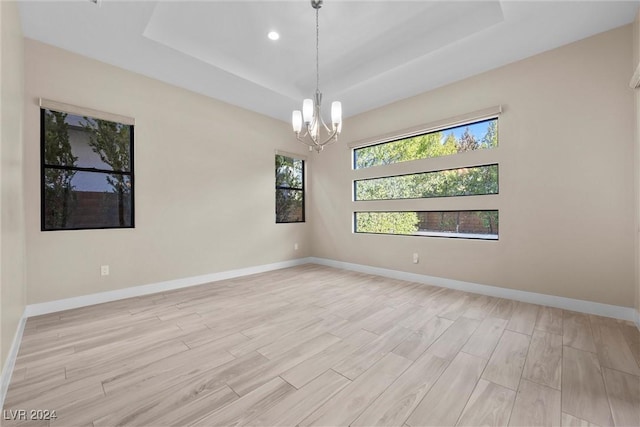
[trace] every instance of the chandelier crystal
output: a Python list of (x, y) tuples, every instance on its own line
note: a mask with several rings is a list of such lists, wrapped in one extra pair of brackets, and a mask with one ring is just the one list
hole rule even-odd
[[(311, 6), (316, 10), (316, 90), (314, 99), (303, 99), (302, 111), (298, 110), (293, 111), (292, 118), (293, 131), (299, 141), (309, 146), (309, 151), (314, 150), (318, 152), (322, 151), (325, 145), (336, 142), (341, 131), (342, 125), (342, 109), (341, 102), (337, 101), (332, 102), (331, 107), (331, 128), (326, 124), (321, 114), (321, 108), (322, 94), (319, 89), (319, 32), (318, 13), (323, 4), (323, 0), (311, 0)], [(325, 135), (321, 136), (324, 131)]]

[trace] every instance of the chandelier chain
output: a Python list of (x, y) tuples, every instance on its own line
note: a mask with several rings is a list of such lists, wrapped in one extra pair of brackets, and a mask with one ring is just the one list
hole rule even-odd
[(316, 8), (316, 60), (316, 92), (319, 92), (319, 10), (320, 9)]

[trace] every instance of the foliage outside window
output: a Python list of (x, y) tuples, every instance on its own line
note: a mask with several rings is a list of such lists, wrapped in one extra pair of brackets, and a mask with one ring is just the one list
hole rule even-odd
[[(471, 195), (480, 196), (498, 194), (499, 186), (499, 164), (491, 164), (438, 171), (430, 171), (398, 176), (382, 176), (354, 181), (354, 201), (406, 199), (420, 199), (438, 197), (455, 197)], [(376, 211), (354, 212), (354, 231), (358, 233), (389, 234), (487, 239), (494, 240), (499, 238), (498, 210), (423, 211), (417, 208), (415, 211), (398, 211), (380, 212)], [(358, 169), (443, 156), (498, 147), (497, 117), (385, 143), (354, 149), (354, 169)]]
[(275, 161), (276, 193), (276, 223), (305, 222), (304, 176), (304, 161), (283, 155), (276, 155)]
[(91, 117), (75, 115), (43, 108), (41, 112), (41, 197), (42, 201), (41, 220), (42, 231), (114, 228), (130, 228), (134, 226), (133, 147), (133, 126)]
[(464, 152), (497, 147), (498, 143), (497, 118), (464, 125), (393, 141), (360, 148), (354, 150), (354, 169), (358, 169), (409, 161), (451, 155)]
[(423, 236), (497, 240), (499, 233), (499, 219), (497, 210), (484, 210), (480, 211), (437, 211), (383, 212), (355, 212), (355, 232), (360, 233), (366, 233)]
[(498, 164), (489, 165), (397, 176), (358, 180), (354, 182), (356, 200), (379, 200), (425, 198), (496, 194), (498, 193)]

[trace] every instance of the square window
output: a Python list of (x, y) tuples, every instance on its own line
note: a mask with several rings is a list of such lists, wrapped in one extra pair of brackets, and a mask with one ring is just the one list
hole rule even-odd
[(134, 228), (134, 190), (133, 157), (134, 126), (86, 116), (81, 116), (42, 108), (41, 113), (41, 227), (42, 231), (114, 228)]

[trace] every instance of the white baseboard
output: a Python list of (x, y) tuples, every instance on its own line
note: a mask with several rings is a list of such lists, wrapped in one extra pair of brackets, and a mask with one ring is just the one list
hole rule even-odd
[(26, 322), (26, 311), (19, 321), (17, 329), (4, 365), (0, 377), (0, 408), (4, 407), (4, 402), (8, 389), (14, 368), (18, 352), (21, 342)]
[(518, 290), (479, 284), (432, 276), (406, 272), (338, 261), (322, 258), (310, 257), (309, 262), (332, 267), (339, 268), (397, 279), (421, 283), (464, 291), (468, 292), (547, 306), (630, 321), (635, 322), (640, 329), (640, 322), (637, 317), (638, 313), (634, 308), (618, 306), (582, 300)]
[(25, 309), (25, 317), (30, 317), (82, 307), (135, 297), (214, 282), (244, 276), (310, 263), (309, 258), (298, 259), (263, 265), (214, 273), (166, 281), (105, 292), (29, 305)]
[(118, 300), (193, 286), (311, 263), (403, 280), (432, 285), (486, 295), (548, 306), (631, 321), (640, 328), (640, 313), (633, 308), (617, 306), (581, 300), (498, 287), (382, 268), (350, 263), (315, 257), (309, 257), (275, 263), (173, 280), (83, 296), (27, 305), (20, 321), (0, 378), (0, 408), (3, 406), (23, 334), (27, 318), (35, 316)]
[(2, 408), (10, 382), (24, 330), (27, 318), (30, 317), (108, 302), (193, 286), (285, 268), (310, 263), (309, 257), (263, 265), (202, 275), (111, 291), (35, 304), (27, 305), (21, 318), (13, 341), (0, 377), (0, 408)]
[(640, 328), (640, 313), (633, 308), (612, 305), (594, 302), (512, 289), (400, 271), (315, 257), (309, 257), (275, 263), (161, 282), (117, 290), (29, 305), (25, 309), (24, 318), (45, 314), (139, 296), (204, 284), (228, 279), (311, 263), (398, 279), (444, 287), (474, 293), (520, 301), (631, 321)]

